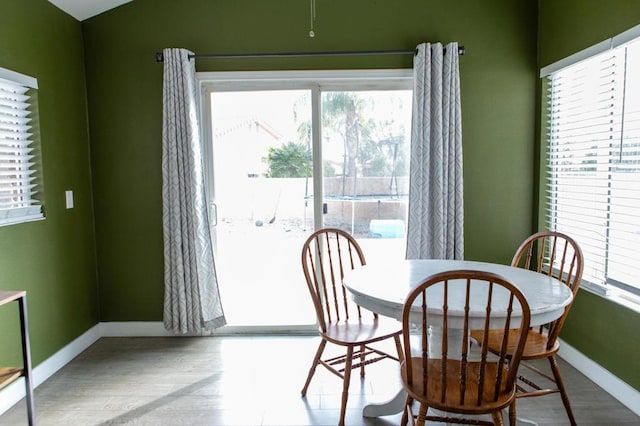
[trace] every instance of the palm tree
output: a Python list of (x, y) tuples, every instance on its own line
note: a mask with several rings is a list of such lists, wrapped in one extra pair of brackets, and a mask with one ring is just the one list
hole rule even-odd
[(269, 147), (267, 161), (269, 166), (268, 177), (274, 178), (291, 177), (307, 177), (311, 176), (312, 166), (312, 158), (311, 151), (302, 143), (289, 142), (278, 148)]
[[(374, 106), (374, 102), (371, 97), (363, 96), (358, 92), (346, 92), (336, 91), (323, 93), (322, 100), (322, 115), (324, 136), (333, 135), (342, 140), (343, 151), (342, 184), (342, 196), (347, 194), (347, 178), (351, 179), (351, 195), (356, 195), (356, 179), (358, 175), (367, 176), (391, 176), (390, 191), (397, 192), (397, 185), (394, 181), (398, 171), (402, 174), (407, 167), (403, 159), (402, 152), (406, 149), (403, 136), (404, 130), (402, 126), (393, 119), (383, 119), (371, 117), (370, 111)], [(309, 153), (311, 151), (311, 121), (299, 121), (299, 111), (300, 105), (295, 105), (294, 110), (294, 118), (298, 124), (298, 141), (307, 144)], [(327, 176), (326, 165), (324, 172)]]
[(362, 98), (353, 92), (327, 92), (323, 97), (323, 114), (324, 126), (332, 128), (342, 137), (344, 144), (344, 165), (343, 174), (354, 179), (357, 175), (357, 159), (360, 141), (360, 124), (362, 113), (362, 109), (365, 103)]

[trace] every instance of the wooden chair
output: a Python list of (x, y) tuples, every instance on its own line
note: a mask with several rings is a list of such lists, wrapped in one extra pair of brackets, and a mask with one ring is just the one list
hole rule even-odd
[[(529, 330), (525, 347), (523, 351), (521, 366), (533, 373), (538, 383), (522, 374), (518, 374), (518, 389), (517, 398), (532, 397), (546, 395), (553, 393), (560, 393), (562, 401), (572, 426), (576, 423), (555, 355), (559, 349), (558, 337), (568, 315), (571, 305), (565, 308), (563, 315), (555, 321)], [(578, 244), (570, 237), (560, 232), (548, 231), (541, 231), (530, 236), (518, 248), (510, 265), (536, 271), (557, 278), (570, 288), (575, 298), (581, 281), (583, 270), (583, 254)], [(549, 361), (552, 376), (527, 362), (545, 358)], [(489, 350), (494, 352), (502, 346), (503, 336), (496, 334), (492, 334), (489, 344)], [(543, 386), (539, 384), (541, 378), (550, 386)], [(511, 409), (515, 411), (515, 403)], [(475, 338), (478, 333), (472, 333)]]
[[(386, 359), (400, 361), (403, 354), (400, 341), (400, 322), (390, 319), (377, 317), (378, 315), (362, 309), (351, 301), (342, 283), (345, 272), (366, 264), (365, 257), (361, 248), (353, 237), (346, 232), (335, 228), (324, 228), (313, 233), (303, 245), (301, 258), (304, 275), (315, 307), (321, 340), (301, 394), (305, 396), (317, 366), (322, 365), (343, 380), (342, 398), (339, 425), (344, 424), (350, 379), (352, 369), (359, 368), (361, 377), (365, 376), (365, 365)], [(368, 345), (390, 338), (394, 339), (397, 352), (397, 357)], [(323, 360), (323, 353), (328, 342), (346, 349), (346, 354)]]
[[(530, 310), (526, 299), (516, 286), (496, 274), (480, 271), (459, 270), (436, 274), (426, 279), (407, 296), (402, 316), (404, 355), (405, 360), (401, 366), (401, 376), (407, 395), (402, 425), (410, 419), (412, 426), (417, 418), (417, 425), (423, 425), (426, 420), (443, 422), (488, 425), (504, 425), (502, 410), (515, 402), (516, 374), (530, 321)], [(479, 353), (472, 353), (469, 334), (471, 327), (480, 332), (480, 343), (486, 343), (490, 335), (490, 329), (507, 336), (514, 327), (519, 332), (513, 350), (508, 358), (506, 344), (496, 356), (488, 351), (486, 345), (480, 346)], [(420, 404), (417, 416), (413, 413), (414, 402)], [(460, 314), (461, 318), (454, 321), (453, 316)], [(488, 420), (487, 415), (491, 415), (492, 421)], [(455, 292), (456, 298), (450, 297)]]

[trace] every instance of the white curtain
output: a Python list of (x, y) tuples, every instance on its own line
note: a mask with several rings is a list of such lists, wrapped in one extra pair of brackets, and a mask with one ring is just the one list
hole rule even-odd
[(463, 176), (461, 114), (457, 43), (450, 43), (444, 47), (439, 43), (431, 44), (425, 43), (418, 46), (414, 61), (414, 92), (412, 118), (408, 230), (406, 258), (463, 259)]
[(162, 158), (163, 188), (164, 277), (165, 285), (164, 310), (164, 324), (166, 329), (178, 333), (202, 334), (225, 324), (224, 316), (218, 290), (205, 197), (202, 154), (198, 123), (197, 89), (194, 60), (188, 57), (191, 52), (183, 49), (164, 49), (163, 111)]

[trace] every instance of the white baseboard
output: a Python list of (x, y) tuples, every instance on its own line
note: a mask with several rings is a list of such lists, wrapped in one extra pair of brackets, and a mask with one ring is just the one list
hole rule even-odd
[(135, 322), (104, 322), (100, 323), (102, 337), (163, 337), (176, 336), (164, 328), (163, 322), (159, 321), (150, 322)]
[[(165, 329), (162, 322), (101, 322), (87, 331), (33, 369), (32, 375), (34, 388), (38, 386), (99, 339), (103, 337), (166, 337), (175, 335)], [(562, 340), (560, 347), (559, 356), (635, 413), (640, 415), (640, 392), (635, 389)], [(10, 408), (25, 396), (25, 390), (24, 379), (19, 379), (0, 391), (0, 415)]]
[[(191, 336), (201, 336), (204, 334), (181, 334), (177, 335), (165, 329), (162, 322), (104, 322), (100, 324), (103, 337), (159, 337), (174, 336), (178, 337)], [(317, 325), (287, 326), (278, 327), (268, 326), (232, 326), (226, 325), (205, 334), (211, 336), (216, 335), (220, 336), (245, 334), (266, 334), (289, 335), (317, 335)]]
[(623, 381), (598, 364), (593, 361), (564, 341), (561, 341), (558, 355), (600, 387), (636, 414), (640, 416), (640, 392)]
[[(45, 381), (74, 358), (85, 350), (101, 337), (100, 323), (87, 331), (51, 356), (32, 370), (32, 383), (35, 388)], [(24, 378), (21, 378), (13, 382), (0, 392), (0, 414), (5, 412), (26, 395)]]

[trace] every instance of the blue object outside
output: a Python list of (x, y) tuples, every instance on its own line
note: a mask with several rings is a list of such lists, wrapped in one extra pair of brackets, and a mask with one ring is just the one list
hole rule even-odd
[(403, 220), (396, 219), (384, 220), (380, 219), (370, 220), (369, 235), (372, 238), (403, 238), (405, 235), (405, 225)]

